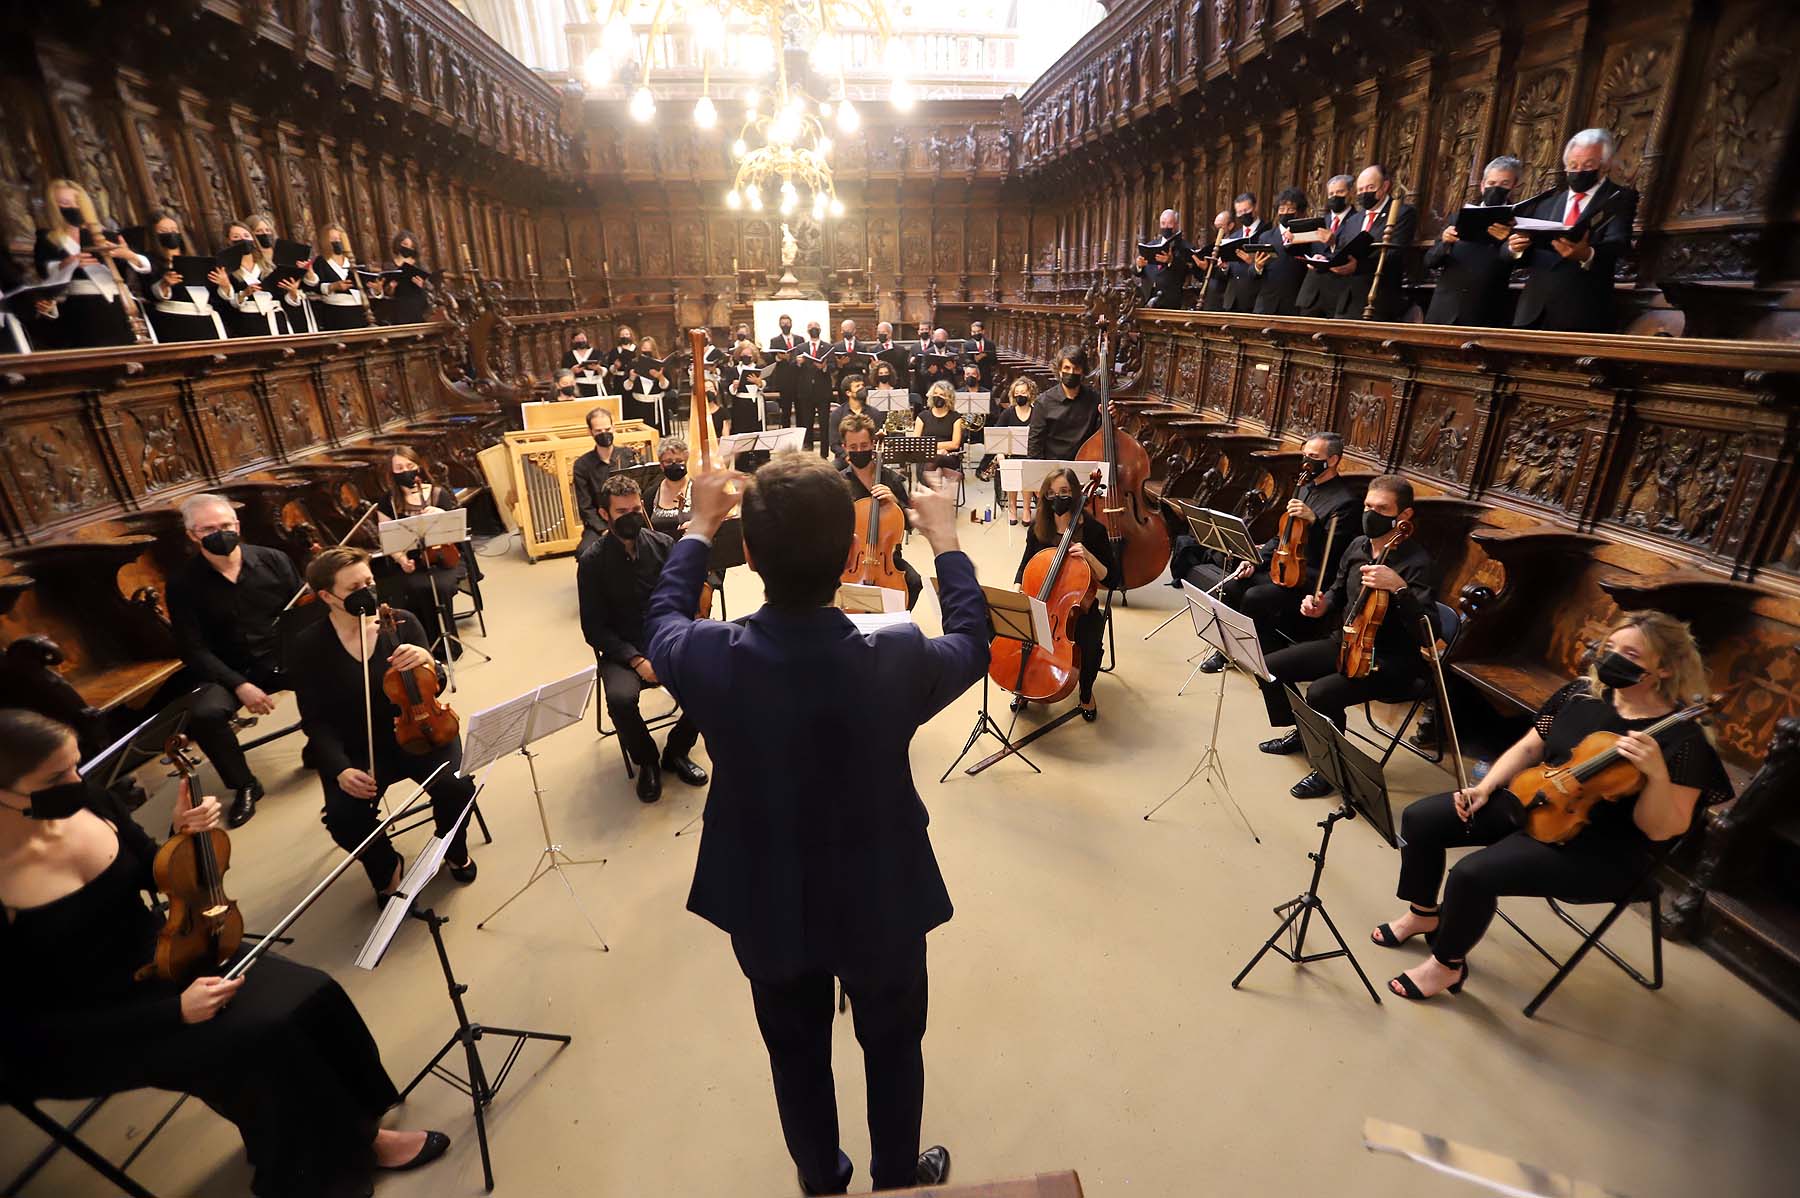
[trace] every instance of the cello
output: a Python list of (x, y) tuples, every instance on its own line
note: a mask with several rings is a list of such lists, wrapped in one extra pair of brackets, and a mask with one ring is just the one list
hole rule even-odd
[[(1374, 666), (1375, 644), (1378, 633), (1390, 607), (1391, 593), (1364, 585), (1359, 592), (1351, 611), (1347, 612), (1342, 628), (1338, 672), (1348, 679), (1366, 678)], [(1414, 533), (1411, 520), (1399, 519), (1389, 535), (1389, 540), (1376, 556), (1371, 565), (1385, 565), (1394, 549), (1406, 541)]]
[[(855, 561), (842, 575), (841, 582), (875, 586), (906, 592), (906, 576), (896, 564), (896, 556), (905, 533), (905, 518), (897, 505), (884, 504), (872, 495), (855, 500), (854, 542), (856, 549)], [(878, 437), (873, 465), (875, 478), (879, 486), (881, 475), (880, 437)]]
[[(1277, 546), (1269, 564), (1270, 579), (1276, 585), (1286, 588), (1298, 587), (1303, 579), (1305, 570), (1304, 547), (1311, 522), (1284, 511), (1278, 523)], [(1310, 484), (1324, 468), (1325, 462), (1309, 458), (1302, 463), (1290, 500), (1297, 498), (1299, 489)]]
[(1168, 566), (1172, 550), (1167, 525), (1145, 490), (1151, 467), (1146, 450), (1130, 435), (1118, 430), (1111, 410), (1109, 344), (1104, 332), (1100, 335), (1099, 381), (1101, 428), (1084, 442), (1075, 455), (1077, 461), (1103, 461), (1108, 463), (1110, 483), (1102, 496), (1091, 501), (1095, 515), (1105, 523), (1118, 567), (1118, 582), (1108, 581), (1109, 590), (1127, 591), (1154, 582)]
[[(170, 981), (184, 986), (196, 978), (214, 973), (237, 952), (244, 934), (244, 921), (235, 901), (226, 895), (221, 878), (230, 865), (231, 843), (224, 829), (214, 828), (203, 832), (174, 834), (158, 849), (152, 866), (156, 888), (168, 898), (168, 916), (158, 933), (152, 960), (138, 970), (137, 979)], [(173, 767), (182, 794), (193, 803), (193, 777), (199, 765), (188, 753), (189, 737), (180, 733), (166, 741), (164, 760)]]
[(1074, 640), (1074, 624), (1079, 615), (1094, 602), (1096, 579), (1085, 562), (1070, 560), (1070, 552), (1087, 507), (1101, 487), (1098, 470), (1084, 488), (1074, 516), (1055, 549), (1043, 549), (1027, 563), (1021, 579), (1021, 590), (1038, 598), (1046, 606), (1052, 635), (1050, 643), (1034, 645), (1026, 655), (1021, 641), (998, 637), (991, 643), (989, 676), (998, 687), (1027, 701), (1054, 702), (1063, 699), (1074, 689), (1080, 674), (1080, 650)]

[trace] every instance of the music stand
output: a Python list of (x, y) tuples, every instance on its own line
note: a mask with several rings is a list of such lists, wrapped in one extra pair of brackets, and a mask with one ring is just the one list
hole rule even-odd
[[(184, 732), (191, 717), (191, 707), (204, 688), (195, 689), (155, 713), (78, 767), (78, 773), (85, 780), (92, 780), (103, 790), (108, 790), (124, 775), (162, 753), (169, 739)], [(137, 758), (128, 769), (126, 764), (135, 754)]]
[[(1366, 793), (1358, 797), (1354, 782), (1342, 788), (1343, 801), (1317, 825), (1323, 830), (1318, 851), (1307, 854), (1314, 864), (1309, 883), (1305, 891), (1272, 909), (1283, 920), (1231, 983), (1234, 990), (1271, 949), (1295, 965), (1344, 957), (1348, 959), (1373, 1001), (1379, 1006), (1381, 998), (1335, 925), (1318, 894), (1333, 828), (1338, 820), (1354, 819), (1356, 810), (1368, 797)], [(1344, 750), (1368, 759), (1350, 745), (1332, 723), (1305, 705), (1292, 686), (1285, 687), (1310, 761), (1322, 774), (1335, 767), (1341, 780), (1365, 776), (1360, 766), (1353, 767), (1355, 774), (1344, 772)], [(1338, 948), (1308, 954), (1303, 945), (1313, 911), (1317, 912), (1336, 942)], [(1380, 784), (1381, 809), (1386, 813), (1385, 783)], [(1292, 939), (1286, 946), (1277, 942), (1293, 928)]]
[[(1032, 648), (1051, 639), (1047, 608), (1041, 599), (1020, 592), (985, 586), (981, 587), (987, 602), (987, 616), (992, 638), (1018, 641), (1021, 653), (1021, 675)], [(984, 670), (982, 678), (982, 701), (978, 717), (961, 751), (939, 778), (942, 785), (983, 735), (992, 735), (1001, 742), (1002, 750), (971, 767), (967, 772), (972, 776), (1006, 756), (1015, 754), (1036, 773), (1042, 772), (1009, 737), (1010, 729), (1002, 729), (989, 711), (989, 672)], [(932, 578), (934, 590), (939, 580)]]
[(991, 410), (991, 391), (964, 391), (958, 390), (954, 394), (951, 410), (964, 417), (965, 421), (976, 418), (986, 421)]
[(911, 391), (901, 388), (871, 388), (866, 392), (865, 403), (870, 409), (883, 412), (902, 411), (909, 413), (913, 411)]
[[(1257, 682), (1270, 677), (1253, 619), (1236, 611), (1204, 590), (1183, 581), (1182, 586), (1197, 637), (1226, 656), (1229, 665)], [(1142, 817), (1146, 822), (1198, 777), (1203, 776), (1233, 804), (1255, 842), (1260, 844), (1260, 839), (1229, 786), (1217, 746), (1221, 724), (1227, 669), (1219, 672), (1211, 735), (1205, 751), (1187, 778)], [(1196, 669), (1178, 692), (1178, 697), (1192, 680)]]
[(377, 528), (381, 551), (390, 555), (418, 551), (422, 559), (417, 568), (425, 570), (433, 599), (434, 619), (438, 634), (430, 647), (435, 656), (439, 644), (444, 647), (443, 659), (450, 692), (457, 689), (453, 660), (457, 655), (450, 652), (452, 644), (460, 651), (472, 652), (486, 662), (491, 662), (492, 657), (481, 650), (468, 645), (456, 634), (454, 626), (446, 627), (443, 614), (443, 604), (433, 568), (428, 559), (428, 547), (440, 545), (464, 545), (469, 540), (467, 511), (459, 507), (446, 511), (427, 513), (405, 518), (382, 521)]
[[(1201, 549), (1216, 552), (1230, 560), (1241, 560), (1260, 565), (1262, 558), (1261, 550), (1254, 542), (1245, 520), (1231, 514), (1175, 500), (1176, 505), (1187, 520), (1192, 534), (1200, 544)], [(1161, 631), (1180, 614), (1179, 610), (1160, 623), (1144, 637), (1146, 641)]]
[(1293, 687), (1288, 686), (1290, 701), (1308, 761), (1357, 810), (1364, 814), (1390, 847), (1398, 848), (1397, 828), (1381, 764), (1358, 747), (1330, 721), (1319, 715), (1299, 698)]
[(504, 756), (517, 752), (526, 759), (545, 844), (527, 881), (475, 926), (482, 929), (538, 881), (555, 873), (603, 952), (611, 951), (564, 873), (564, 866), (606, 863), (606, 859), (583, 859), (570, 856), (552, 834), (530, 744), (582, 720), (593, 695), (598, 667), (590, 665), (566, 678), (543, 685), (468, 717), (462, 774), (481, 768)]

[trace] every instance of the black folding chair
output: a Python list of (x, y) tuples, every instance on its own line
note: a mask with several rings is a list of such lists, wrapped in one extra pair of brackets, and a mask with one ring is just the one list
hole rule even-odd
[[(1425, 760), (1435, 764), (1443, 762), (1444, 750), (1441, 740), (1436, 749), (1428, 751), (1407, 741), (1406, 734), (1422, 710), (1428, 706), (1435, 711), (1438, 705), (1435, 680), (1428, 670), (1414, 681), (1410, 693), (1398, 701), (1410, 704), (1396, 729), (1390, 730), (1382, 726), (1374, 717), (1371, 701), (1363, 704), (1364, 719), (1377, 735), (1373, 737), (1353, 729), (1349, 733), (1383, 750), (1379, 762), (1384, 767), (1397, 749), (1404, 749)], [(1439, 601), (1436, 605), (1438, 627), (1445, 645), (1443, 655), (1447, 657), (1462, 629), (1462, 619), (1457, 610)], [(1442, 727), (1441, 713), (1437, 723)]]
[(34, 1098), (9, 1093), (8, 1103), (52, 1141), (36, 1154), (7, 1185), (0, 1198), (17, 1198), (59, 1151), (66, 1150), (82, 1161), (122, 1193), (135, 1198), (156, 1198), (155, 1194), (128, 1176), (128, 1170), (187, 1100), (187, 1094), (181, 1094), (140, 1140), (122, 1162), (116, 1165), (81, 1138), (79, 1132), (111, 1096), (94, 1098), (65, 1125), (43, 1111)]
[[(596, 729), (602, 739), (619, 737), (618, 729), (608, 726), (606, 706), (603, 685), (597, 685), (594, 700), (596, 719)], [(673, 724), (681, 718), (681, 709), (670, 694), (671, 706), (666, 712), (644, 718), (646, 727), (652, 734)], [(636, 779), (635, 766), (620, 738), (618, 746), (625, 768), (628, 780)]]

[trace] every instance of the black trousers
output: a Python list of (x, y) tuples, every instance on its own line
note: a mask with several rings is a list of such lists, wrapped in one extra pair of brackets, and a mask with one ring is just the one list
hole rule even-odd
[[(633, 669), (615, 661), (604, 659), (599, 662), (599, 673), (608, 713), (630, 758), (640, 766), (657, 764), (658, 754), (654, 740), (641, 713), (640, 696), (647, 685)], [(671, 756), (686, 756), (698, 740), (699, 730), (685, 710), (668, 734), (665, 752)]]
[[(829, 456), (828, 437), (823, 425), (829, 421), (830, 409), (829, 399), (822, 405), (816, 397), (800, 394), (793, 401), (794, 426), (806, 430), (804, 444), (816, 446), (821, 457)], [(816, 440), (813, 430), (815, 421), (823, 422)]]
[[(460, 645), (438, 641), (441, 634), (456, 635), (457, 631), (454, 609), (459, 584), (466, 574), (466, 560), (453, 568), (426, 568), (418, 565), (410, 573), (389, 561), (379, 587), (385, 599), (417, 616), (433, 644), (434, 655), (441, 661), (447, 654), (460, 657)], [(472, 552), (472, 546), (466, 544), (460, 547), (465, 555)]]
[(1078, 698), (1084, 702), (1091, 698), (1094, 682), (1101, 668), (1104, 652), (1104, 638), (1106, 623), (1106, 613), (1101, 601), (1096, 601), (1091, 607), (1077, 616), (1073, 627), (1074, 640), (1081, 653)]
[(1274, 584), (1265, 572), (1258, 572), (1241, 579), (1230, 579), (1220, 586), (1220, 597), (1229, 606), (1253, 619), (1263, 651), (1267, 655), (1283, 647), (1286, 643), (1281, 633), (1284, 626), (1290, 626), (1299, 616), (1299, 602), (1311, 590), (1303, 586), (1285, 587)]
[[(922, 1040), (927, 1020), (928, 984), (924, 938), (882, 957), (882, 965), (839, 974), (851, 1006), (857, 1039), (863, 1050), (871, 1151), (870, 1173), (875, 1190), (915, 1186), (924, 1090)], [(824, 969), (789, 978), (759, 979), (746, 968), (759, 1028), (768, 1049), (777, 1105), (787, 1147), (809, 1189), (819, 1194), (844, 1193), (850, 1179), (841, 1165), (831, 1047), (835, 1011), (833, 973)]]
[[(441, 836), (454, 823), (475, 791), (475, 782), (456, 773), (463, 759), (460, 738), (444, 748), (429, 754), (414, 755), (377, 743), (375, 776), (379, 792), (374, 799), (363, 800), (343, 792), (335, 775), (319, 770), (324, 796), (323, 822), (335, 843), (347, 851), (355, 849), (380, 821), (379, 793), (400, 780), (423, 781), (441, 764), (448, 764), (428, 789), (437, 833)], [(372, 886), (379, 892), (387, 888), (401, 859), (386, 834), (370, 845), (359, 859)], [(449, 843), (447, 861), (458, 863), (468, 860), (466, 820)]]
[(1337, 672), (1340, 641), (1334, 636), (1287, 647), (1264, 655), (1275, 682), (1259, 681), (1272, 727), (1292, 726), (1296, 721), (1282, 683), (1311, 682), (1305, 693), (1305, 703), (1343, 730), (1348, 708), (1366, 701), (1396, 701), (1410, 695), (1420, 667), (1408, 662), (1405, 654), (1378, 655), (1376, 668), (1362, 679), (1351, 679)]
[[(190, 702), (191, 713), (187, 731), (214, 767), (224, 788), (233, 791), (253, 785), (257, 780), (230, 724), (242, 705), (235, 694), (219, 684), (206, 683)], [(252, 671), (251, 682), (271, 695), (287, 688), (286, 684), (274, 671)]]
[[(1519, 828), (1519, 801), (1507, 790), (1496, 792), (1466, 825), (1455, 811), (1452, 793), (1437, 794), (1412, 803), (1402, 814), (1398, 897), (1424, 908), (1438, 903), (1439, 885), (1443, 883), (1443, 897), (1433, 956), (1446, 965), (1458, 965), (1485, 934), (1501, 896), (1553, 897), (1571, 902), (1615, 902), (1643, 871), (1650, 857), (1649, 842), (1638, 836), (1586, 830), (1562, 846), (1540, 842)], [(1447, 849), (1484, 846), (1462, 858), (1444, 880)]]

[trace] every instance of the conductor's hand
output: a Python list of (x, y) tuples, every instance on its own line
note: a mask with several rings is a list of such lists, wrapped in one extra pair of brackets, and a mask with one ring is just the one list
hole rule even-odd
[(1317, 618), (1325, 614), (1327, 606), (1323, 598), (1317, 595), (1309, 594), (1302, 598), (1300, 606), (1301, 613), (1308, 618)]
[(207, 831), (221, 826), (221, 808), (216, 796), (207, 796), (194, 805), (178, 812), (172, 822), (174, 831), (179, 834), (189, 834)]
[(1453, 801), (1458, 816), (1466, 823), (1485, 805), (1491, 795), (1491, 789), (1486, 786), (1484, 782), (1468, 789), (1455, 791)]
[(695, 480), (692, 489), (692, 512), (688, 531), (709, 538), (713, 537), (740, 501), (739, 486), (747, 476), (732, 470), (722, 469), (700, 474)]
[(374, 777), (363, 770), (350, 767), (338, 772), (337, 783), (344, 793), (354, 798), (365, 800), (374, 800), (378, 793)]
[(388, 659), (389, 666), (406, 671), (433, 665), (433, 660), (430, 652), (426, 647), (410, 644), (400, 644)]
[(1385, 565), (1369, 565), (1361, 568), (1361, 580), (1364, 587), (1391, 592), (1396, 592), (1406, 587), (1405, 579), (1390, 567)]
[(915, 490), (910, 497), (910, 511), (913, 528), (924, 535), (935, 556), (955, 551), (959, 548), (956, 525), (956, 514), (953, 498), (936, 490)]
[(180, 1010), (182, 1021), (188, 1024), (198, 1024), (212, 1019), (231, 999), (242, 985), (244, 977), (228, 980), (215, 976), (198, 978), (180, 995)]
[(658, 685), (659, 681), (652, 665), (647, 658), (639, 656), (632, 664), (632, 668), (646, 685)]
[(891, 490), (886, 485), (878, 484), (870, 489), (870, 496), (879, 503), (892, 503), (897, 505), (898, 501)]
[(271, 697), (259, 687), (248, 681), (237, 686), (234, 692), (241, 705), (256, 715), (265, 715), (273, 712), (275, 705)]
[(1442, 233), (1441, 240), (1447, 244), (1456, 244), (1459, 240), (1459, 234), (1455, 225), (1446, 225)]
[(1288, 502), (1285, 510), (1287, 515), (1293, 516), (1308, 522), (1316, 520), (1316, 513), (1309, 505), (1297, 499), (1293, 499)]

